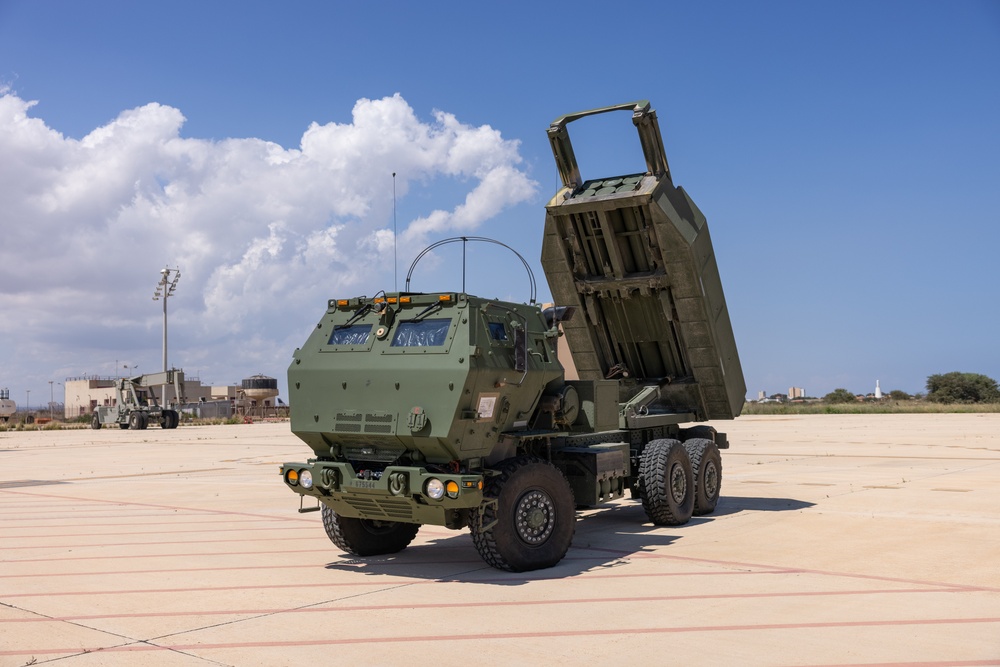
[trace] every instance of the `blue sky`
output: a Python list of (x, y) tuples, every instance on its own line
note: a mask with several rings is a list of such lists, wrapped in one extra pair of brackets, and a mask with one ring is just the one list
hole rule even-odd
[[(543, 300), (548, 292), (538, 261), (545, 203), (559, 185), (544, 129), (563, 113), (645, 98), (657, 110), (675, 183), (685, 188), (709, 219), (750, 396), (801, 387), (819, 397), (835, 388), (923, 391), (927, 375), (958, 370), (1000, 377), (997, 253), (1000, 237), (1000, 2), (661, 2), (615, 6), (604, 2), (548, 3), (128, 2), (0, 1), (0, 362), (0, 382), (18, 402), (48, 398), (48, 381), (86, 374), (114, 374), (123, 363), (158, 370), (162, 310), (150, 298), (161, 267), (179, 266), (183, 274), (171, 306), (171, 363), (216, 384), (261, 372), (278, 378), (283, 391), (287, 363), (330, 297), (373, 293), (403, 280), (411, 257), (428, 242), (461, 233), (493, 237), (518, 249), (534, 267)], [(637, 171), (643, 163), (627, 114), (614, 114), (570, 126), (585, 177)], [(528, 299), (519, 265), (488, 247), (473, 250), (468, 289), (489, 296)], [(414, 289), (444, 289), (461, 279), (455, 256), (442, 253), (416, 276)], [(399, 267), (392, 269), (392, 176), (396, 172)]]

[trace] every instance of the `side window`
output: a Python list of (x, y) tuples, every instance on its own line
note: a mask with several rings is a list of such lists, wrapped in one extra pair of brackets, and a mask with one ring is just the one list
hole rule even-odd
[(400, 322), (391, 343), (391, 347), (427, 347), (444, 345), (451, 322), (451, 318), (441, 318), (437, 319), (427, 319), (414, 322)]
[(359, 324), (335, 328), (328, 341), (328, 345), (362, 345), (366, 344), (372, 329), (372, 324)]
[(504, 324), (500, 322), (488, 322), (489, 331), (492, 339), (498, 341), (507, 341), (508, 338)]

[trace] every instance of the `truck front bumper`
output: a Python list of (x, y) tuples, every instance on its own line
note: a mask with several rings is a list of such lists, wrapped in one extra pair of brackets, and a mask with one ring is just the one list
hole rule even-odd
[[(383, 521), (391, 521), (459, 527), (465, 525), (470, 510), (479, 507), (483, 501), (483, 476), (476, 474), (460, 474), (431, 472), (422, 467), (390, 466), (379, 474), (356, 470), (348, 462), (310, 461), (305, 463), (286, 463), (281, 466), (281, 473), (286, 486), (304, 498), (309, 496), (328, 506), (340, 516)], [(304, 507), (299, 511), (314, 511), (321, 508), (318, 503), (315, 507)]]

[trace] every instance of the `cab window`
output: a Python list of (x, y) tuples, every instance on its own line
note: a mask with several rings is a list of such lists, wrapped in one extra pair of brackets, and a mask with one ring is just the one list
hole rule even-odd
[(444, 345), (451, 322), (451, 318), (440, 318), (436, 319), (427, 319), (418, 321), (400, 322), (391, 343), (391, 347), (427, 347)]
[(366, 344), (372, 328), (372, 324), (359, 324), (335, 328), (328, 341), (328, 345), (362, 345)]
[(489, 322), (488, 325), (491, 338), (497, 341), (507, 341), (508, 339), (505, 326), (502, 322)]

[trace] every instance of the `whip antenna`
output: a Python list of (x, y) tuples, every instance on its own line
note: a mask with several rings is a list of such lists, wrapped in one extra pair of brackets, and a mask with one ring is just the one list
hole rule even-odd
[(394, 291), (398, 292), (398, 272), (397, 249), (396, 213), (396, 198), (395, 181), (396, 173), (392, 172), (393, 184), (393, 225), (394, 237), (393, 241), (394, 249)]

